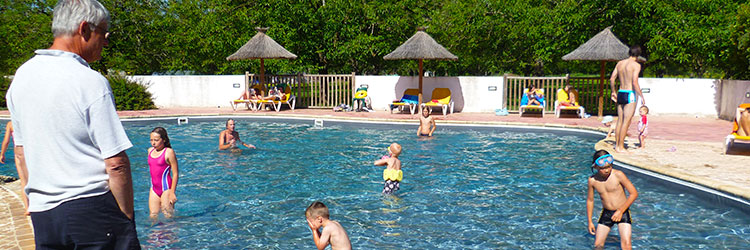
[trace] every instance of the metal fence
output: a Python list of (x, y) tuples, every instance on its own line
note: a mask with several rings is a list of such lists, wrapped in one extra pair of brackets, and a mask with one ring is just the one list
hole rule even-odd
[[(331, 108), (342, 104), (352, 105), (352, 99), (354, 95), (355, 85), (355, 73), (344, 75), (309, 75), (305, 74), (291, 75), (264, 75), (264, 82), (266, 87), (271, 86), (275, 86), (281, 84), (285, 84), (291, 88), (291, 94), (296, 96), (296, 107), (319, 108)], [(246, 89), (261, 82), (260, 76), (246, 72)]]

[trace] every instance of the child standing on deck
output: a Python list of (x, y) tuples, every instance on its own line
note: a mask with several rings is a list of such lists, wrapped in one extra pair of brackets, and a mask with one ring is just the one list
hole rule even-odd
[(637, 126), (639, 134), (638, 136), (640, 145), (639, 144), (639, 148), (644, 148), (645, 146), (645, 139), (648, 133), (648, 126), (647, 115), (649, 111), (648, 107), (644, 105), (640, 107), (639, 112), (641, 116), (641, 120), (640, 118)]
[[(332, 250), (351, 250), (351, 245), (350, 240), (344, 228), (337, 221), (329, 220), (329, 210), (322, 202), (316, 201), (307, 207), (305, 213), (306, 219), (312, 232), (313, 239), (317, 249), (322, 250), (326, 248), (326, 246), (330, 244)], [(324, 227), (321, 233), (319, 230), (320, 227)]]
[[(629, 206), (634, 202), (638, 195), (636, 189), (623, 172), (611, 168), (614, 161), (614, 157), (604, 150), (599, 150), (593, 155), (594, 161), (592, 168), (598, 171), (588, 178), (588, 194), (586, 206), (589, 233), (595, 236), (595, 249), (603, 249), (606, 238), (611, 228), (614, 224), (618, 224), (618, 229), (620, 237), (622, 249), (632, 249), (631, 235), (632, 231), (631, 218), (629, 211)], [(595, 227), (592, 221), (592, 217), (594, 205), (594, 191), (598, 192), (601, 199), (603, 209), (600, 216), (597, 227)], [(626, 196), (625, 189), (627, 189), (629, 196)]]
[(381, 159), (374, 162), (374, 165), (380, 166), (386, 165), (386, 169), (383, 171), (384, 187), (382, 193), (385, 194), (392, 194), (396, 191), (400, 189), (400, 181), (402, 180), (403, 174), (401, 170), (401, 161), (397, 158), (400, 154), (402, 149), (400, 144), (396, 143), (392, 143), (388, 148), (389, 156), (383, 156)]
[(165, 129), (161, 127), (156, 127), (150, 134), (150, 142), (152, 147), (148, 149), (148, 163), (150, 168), (151, 186), (149, 197), (149, 204), (150, 218), (154, 221), (157, 219), (160, 211), (168, 218), (172, 217), (174, 210), (174, 205), (177, 201), (176, 194), (176, 188), (178, 181), (178, 165), (175, 153), (171, 146), (169, 138)]

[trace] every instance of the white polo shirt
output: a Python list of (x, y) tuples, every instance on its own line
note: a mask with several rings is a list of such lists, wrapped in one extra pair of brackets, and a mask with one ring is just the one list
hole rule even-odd
[(105, 168), (104, 160), (132, 147), (116, 112), (112, 91), (106, 78), (90, 68), (87, 62), (77, 54), (56, 50), (37, 50), (35, 56), (18, 68), (7, 94), (6, 98), (14, 129), (14, 144), (23, 147), (29, 176), (25, 191), (29, 198), (29, 212), (39, 212), (49, 210), (66, 201), (103, 194), (109, 191), (108, 178)]

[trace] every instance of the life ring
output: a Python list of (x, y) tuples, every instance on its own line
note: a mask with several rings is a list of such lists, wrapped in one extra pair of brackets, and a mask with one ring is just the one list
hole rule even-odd
[(355, 93), (355, 98), (358, 99), (362, 99), (366, 97), (367, 97), (367, 91), (363, 90), (360, 90)]

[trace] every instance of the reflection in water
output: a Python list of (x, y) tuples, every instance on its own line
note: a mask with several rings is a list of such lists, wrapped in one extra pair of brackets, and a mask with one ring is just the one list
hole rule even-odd
[(167, 222), (159, 223), (152, 227), (148, 236), (147, 242), (149, 246), (149, 248), (168, 249), (170, 245), (178, 242), (177, 236), (175, 232), (175, 228), (176, 224), (172, 220)]

